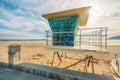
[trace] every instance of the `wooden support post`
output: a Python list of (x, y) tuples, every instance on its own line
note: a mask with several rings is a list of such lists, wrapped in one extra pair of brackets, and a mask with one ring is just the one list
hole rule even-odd
[(51, 66), (53, 66), (55, 55), (56, 51), (55, 53), (54, 51), (52, 59)]
[(53, 66), (55, 56), (56, 54), (58, 58), (61, 62), (62, 57), (60, 56), (58, 52), (54, 52), (53, 55), (52, 59), (51, 66)]
[[(84, 71), (85, 72), (87, 72), (87, 59), (86, 59), (85, 60)], [(86, 54), (86, 58), (89, 56), (87, 56)]]
[[(86, 58), (85, 62), (87, 59), (87, 66), (88, 68), (91, 62), (92, 64), (92, 72), (94, 75), (94, 63), (93, 56), (90, 56), (86, 57)], [(95, 63), (97, 63), (96, 61)], [(85, 70), (85, 69), (84, 68), (84, 70)]]
[(20, 50), (18, 51), (19, 53), (19, 62), (21, 59)]
[(88, 58), (87, 60), (88, 56), (89, 55), (86, 55), (85, 60), (84, 71), (85, 72), (87, 72), (87, 66)]
[(61, 57), (61, 59), (64, 57), (63, 53), (64, 55), (63, 51), (60, 57)]
[(56, 52), (59, 59), (61, 62), (61, 58), (58, 52)]
[(78, 61), (64, 68), (65, 69), (66, 69), (78, 64), (79, 63), (84, 61), (85, 63), (84, 67), (84, 71), (87, 72), (88, 70), (86, 69), (90, 67), (90, 62), (92, 64), (91, 68), (92, 66), (92, 72), (94, 75), (94, 63), (98, 63), (99, 62), (95, 62), (93, 58), (93, 56), (88, 56), (87, 54), (85, 58)]
[(88, 57), (88, 62), (87, 66), (89, 66), (91, 61), (91, 56)]
[(92, 61), (92, 72), (94, 75), (94, 65), (93, 56), (91, 57)]

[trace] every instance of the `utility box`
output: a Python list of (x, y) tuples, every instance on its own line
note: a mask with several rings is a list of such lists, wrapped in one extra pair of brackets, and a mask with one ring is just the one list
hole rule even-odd
[(8, 60), (9, 64), (12, 64), (12, 66), (15, 62), (20, 61), (20, 57), (21, 45), (15, 44), (11, 44), (13, 45), (9, 45), (8, 48), (9, 48), (8, 51)]

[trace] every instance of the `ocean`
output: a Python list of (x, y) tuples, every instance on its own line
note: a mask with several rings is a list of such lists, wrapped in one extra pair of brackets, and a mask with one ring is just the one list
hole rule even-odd
[(108, 41), (108, 45), (120, 45), (120, 40), (118, 39), (114, 40), (116, 39), (112, 40), (114, 39), (109, 39)]
[[(37, 40), (33, 39), (35, 40), (0, 40), (0, 42), (46, 42), (46, 39), (38, 39), (40, 40), (36, 39)], [(120, 40), (118, 39), (119, 40), (115, 39), (108, 39), (108, 43), (107, 41), (108, 45), (120, 45)]]
[(46, 39), (1, 39), (0, 42), (46, 42)]

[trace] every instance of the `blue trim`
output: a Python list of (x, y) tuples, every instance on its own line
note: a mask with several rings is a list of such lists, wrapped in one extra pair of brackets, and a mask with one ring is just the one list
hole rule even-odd
[(96, 50), (92, 50), (84, 49), (84, 51), (92, 52), (96, 52)]
[(13, 53), (10, 49), (8, 52), (9, 55), (12, 55)]

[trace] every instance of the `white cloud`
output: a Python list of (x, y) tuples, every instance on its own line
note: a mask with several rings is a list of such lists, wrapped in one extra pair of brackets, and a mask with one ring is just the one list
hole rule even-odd
[(25, 13), (22, 9), (18, 9), (14, 11), (16, 12), (14, 13), (19, 14), (25, 14)]
[[(21, 27), (21, 23), (24, 21), (24, 17), (20, 16), (17, 16), (6, 10), (2, 8), (0, 8), (1, 12), (1, 14), (3, 14), (6, 19), (4, 19), (4, 18), (0, 20), (1, 21), (0, 24), (4, 25), (10, 28), (20, 28)], [(5, 23), (6, 23), (6, 24), (5, 25)]]
[(21, 0), (17, 1), (17, 2), (15, 0), (11, 0), (13, 1), (10, 3), (15, 2), (17, 3), (16, 4), (18, 4), (20, 8), (34, 12), (43, 13), (41, 14), (48, 12), (48, 13), (51, 12), (61, 11), (62, 10), (74, 8), (78, 8), (83, 6), (87, 6), (91, 4), (92, 2), (89, 0), (56, 0), (58, 1), (54, 0)]
[[(48, 27), (49, 27), (47, 22), (46, 21), (41, 19), (42, 20), (38, 19), (40, 20), (28, 18), (23, 16), (18, 16), (6, 10), (1, 8), (1, 13), (6, 17), (8, 18), (6, 19), (2, 18), (4, 19), (0, 19), (0, 24), (3, 25), (4, 25), (12, 29), (20, 29), (21, 30), (22, 28), (22, 31), (31, 31), (37, 28), (39, 29), (41, 31), (48, 29)], [(17, 12), (20, 12), (24, 14), (21, 10), (17, 10)], [(41, 30), (38, 28), (42, 28), (44, 30)]]
[[(29, 32), (36, 29), (42, 32), (51, 28), (49, 26), (47, 20), (40, 16), (43, 14), (59, 11), (75, 8), (78, 8), (83, 6), (87, 6), (100, 7), (102, 11), (102, 15), (101, 13), (97, 18), (98, 19), (93, 20), (92, 16), (91, 19), (91, 23), (89, 19), (87, 26), (92, 27), (100, 27), (100, 26), (104, 27), (108, 26), (110, 29), (111, 33), (119, 32), (120, 28), (119, 29), (119, 24), (120, 18), (112, 18), (108, 19), (104, 17), (110, 16), (109, 17), (117, 11), (120, 6), (120, 1), (118, 0), (91, 0), (93, 1), (87, 0), (54, 0), (17, 0), (19, 1), (13, 0), (10, 1), (8, 0), (8, 3), (10, 3), (18, 7), (16, 10), (13, 10), (9, 11), (3, 8), (0, 8), (0, 14), (3, 14), (5, 18), (1, 19), (3, 18), (0, 19), (0, 24), (4, 25), (12, 29), (20, 29), (18, 30), (23, 32), (23, 33), (28, 34)], [(95, 14), (96, 14), (100, 13), (96, 11)], [(112, 29), (116, 29), (112, 31), (111, 31)], [(28, 32), (28, 33), (26, 33), (24, 32)], [(16, 15), (19, 14), (21, 15)]]

